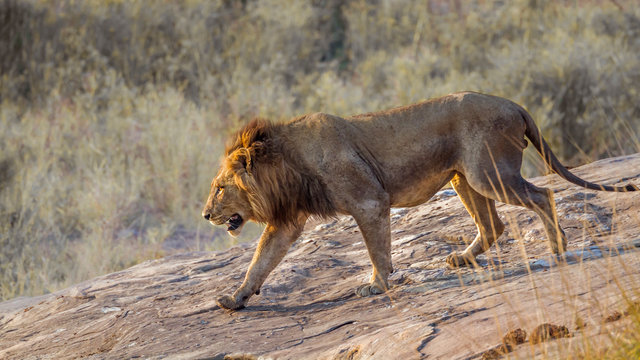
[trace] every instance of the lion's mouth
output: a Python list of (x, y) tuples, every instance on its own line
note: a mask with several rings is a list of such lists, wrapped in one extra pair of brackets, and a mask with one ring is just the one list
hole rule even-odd
[(229, 218), (226, 222), (227, 226), (228, 226), (227, 231), (233, 231), (237, 229), (242, 225), (243, 221), (242, 217), (239, 214), (235, 214)]

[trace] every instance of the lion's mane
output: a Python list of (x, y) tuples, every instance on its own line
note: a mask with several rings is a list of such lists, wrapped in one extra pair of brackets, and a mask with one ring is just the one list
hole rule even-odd
[(335, 216), (336, 210), (334, 205), (328, 197), (326, 185), (306, 166), (292, 149), (287, 147), (288, 140), (281, 130), (283, 126), (263, 119), (254, 119), (237, 133), (225, 151), (226, 158), (223, 165), (235, 173), (234, 178), (239, 187), (246, 192), (256, 220), (260, 222), (281, 225), (287, 224), (296, 219), (299, 212), (312, 216), (325, 217)]

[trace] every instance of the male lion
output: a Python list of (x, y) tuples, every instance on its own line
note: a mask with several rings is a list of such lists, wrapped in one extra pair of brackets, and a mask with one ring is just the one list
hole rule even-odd
[(558, 223), (551, 191), (531, 184), (520, 175), (522, 153), (528, 138), (552, 169), (566, 180), (592, 190), (617, 191), (637, 191), (637, 186), (615, 187), (590, 183), (569, 172), (553, 154), (528, 113), (520, 106), (506, 99), (472, 92), (462, 92), (404, 107), (346, 118), (320, 113), (302, 116), (281, 125), (257, 119), (241, 129), (227, 148), (221, 169), (211, 183), (211, 191), (203, 211), (204, 218), (215, 225), (226, 224), (231, 235), (237, 235), (246, 221), (252, 220), (266, 224), (243, 283), (234, 293), (216, 299), (220, 307), (240, 310), (254, 293), (258, 294), (262, 284), (301, 233), (309, 216), (329, 217), (339, 213), (352, 215), (361, 231), (374, 268), (370, 283), (356, 288), (359, 297), (383, 293), (388, 289), (388, 277), (392, 270), (390, 250), (390, 207), (413, 207), (425, 202), (449, 181), (475, 222), (478, 230), (475, 240), (461, 253), (450, 253), (445, 262), (454, 267), (473, 263), (476, 256), (486, 251), (505, 229), (495, 209), (495, 200), (532, 209), (542, 219), (551, 250), (558, 255), (566, 249), (566, 237)]

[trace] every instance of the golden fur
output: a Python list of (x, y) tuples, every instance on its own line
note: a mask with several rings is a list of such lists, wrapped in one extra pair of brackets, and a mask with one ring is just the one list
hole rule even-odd
[(344, 118), (319, 113), (303, 116), (284, 124), (274, 124), (265, 120), (254, 120), (238, 132), (227, 148), (222, 166), (212, 183), (211, 191), (202, 215), (214, 225), (227, 224), (230, 233), (236, 235), (246, 221), (253, 220), (267, 224), (242, 285), (233, 294), (220, 297), (217, 302), (223, 308), (238, 309), (243, 307), (285, 255), (292, 242), (296, 240), (310, 216), (328, 217), (339, 213), (353, 216), (362, 232), (373, 266), (371, 281), (355, 290), (358, 295), (367, 296), (384, 292), (388, 287), (387, 279), (392, 269), (390, 250), (391, 239), (389, 213), (391, 207), (415, 206), (426, 201), (449, 181), (475, 222), (478, 230), (475, 240), (461, 253), (451, 253), (446, 260), (452, 268), (473, 263), (477, 255), (487, 250), (503, 231), (504, 227), (495, 209), (495, 200), (528, 208), (539, 214), (553, 253), (562, 253), (566, 246), (566, 238), (558, 223), (551, 191), (531, 184), (520, 176), (522, 153), (528, 138), (552, 169), (567, 180), (590, 189), (612, 191), (636, 191), (636, 186), (616, 187), (593, 184), (577, 177), (564, 168), (550, 150), (527, 112), (520, 106), (506, 99), (466, 91), (405, 107)]

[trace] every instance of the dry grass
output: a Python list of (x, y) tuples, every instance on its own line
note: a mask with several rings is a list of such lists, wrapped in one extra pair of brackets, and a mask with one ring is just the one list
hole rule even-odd
[[(137, 1), (92, 1), (0, 0), (0, 191), (0, 300), (49, 292), (89, 278), (173, 252), (166, 243), (186, 241), (181, 249), (210, 250), (228, 247), (233, 241), (201, 220), (200, 213), (222, 149), (222, 140), (243, 121), (257, 115), (281, 120), (306, 112), (321, 111), (345, 115), (397, 106), (459, 90), (475, 90), (507, 97), (528, 107), (554, 149), (570, 166), (608, 156), (640, 151), (640, 61), (640, 9), (635, 1), (600, 2), (512, 1), (467, 2), (459, 12), (445, 8), (447, 1), (334, 1)], [(620, 358), (640, 352), (636, 313), (635, 330), (606, 356)], [(536, 174), (536, 165), (528, 163), (525, 173)], [(257, 227), (246, 238), (256, 236)]]

